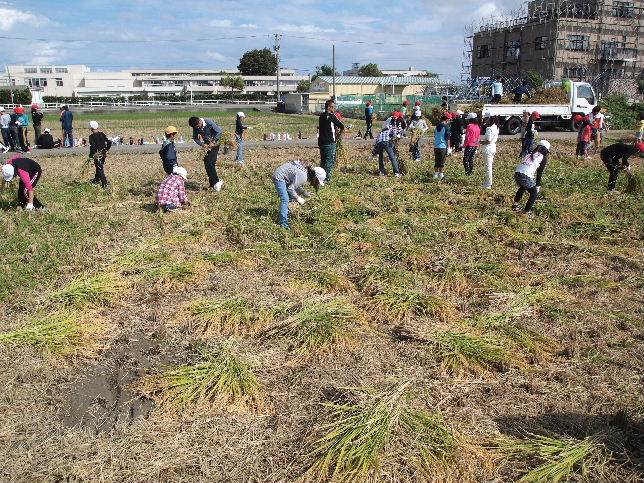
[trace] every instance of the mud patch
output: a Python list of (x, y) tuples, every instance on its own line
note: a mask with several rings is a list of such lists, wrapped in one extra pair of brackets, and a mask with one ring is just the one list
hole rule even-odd
[(118, 424), (130, 424), (138, 418), (147, 418), (153, 407), (152, 401), (137, 394), (133, 389), (134, 383), (151, 370), (173, 364), (177, 361), (180, 347), (164, 344), (162, 349), (161, 343), (166, 335), (155, 333), (138, 332), (124, 337), (114, 342), (110, 351), (105, 354), (99, 365), (93, 367), (78, 381), (72, 386), (60, 416), (65, 426), (76, 427), (80, 426), (97, 433), (109, 431)]

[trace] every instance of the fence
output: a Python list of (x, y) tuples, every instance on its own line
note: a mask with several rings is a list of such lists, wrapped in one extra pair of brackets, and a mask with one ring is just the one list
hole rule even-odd
[[(41, 108), (47, 110), (55, 110), (65, 105), (71, 108), (93, 108), (102, 107), (119, 108), (142, 107), (174, 107), (209, 106), (225, 104), (231, 105), (251, 105), (276, 106), (276, 101), (270, 101), (231, 100), (226, 99), (224, 100), (197, 100), (190, 102), (156, 100), (136, 101), (102, 102), (96, 101), (84, 102), (80, 101), (75, 103), (39, 103)], [(4, 107), (8, 109), (12, 109), (20, 104), (6, 104)]]
[[(337, 109), (341, 112), (343, 116), (354, 118), (364, 118), (364, 110), (368, 101), (371, 101), (374, 108), (374, 114), (379, 118), (385, 118), (389, 116), (392, 111), (400, 109), (405, 100), (409, 101), (411, 107), (419, 100), (425, 108), (433, 106), (439, 106), (443, 101), (442, 96), (408, 96), (379, 94), (381, 95), (349, 96), (339, 96), (336, 100)], [(324, 110), (324, 103), (312, 103), (308, 105), (310, 113), (320, 112)]]

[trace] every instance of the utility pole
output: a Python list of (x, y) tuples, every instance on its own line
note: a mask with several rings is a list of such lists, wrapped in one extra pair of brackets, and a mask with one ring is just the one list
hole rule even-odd
[(335, 102), (336, 94), (336, 77), (335, 56), (335, 44), (333, 44), (332, 47), (332, 74), (333, 78), (332, 83), (332, 96)]
[(276, 89), (278, 107), (279, 109), (280, 95), (280, 45), (281, 35), (276, 33), (275, 36), (275, 41), (274, 48), (277, 64), (277, 91)]
[(5, 66), (5, 67), (7, 74), (9, 85), (10, 93), (11, 103), (14, 104), (13, 82), (10, 71), (8, 66)]

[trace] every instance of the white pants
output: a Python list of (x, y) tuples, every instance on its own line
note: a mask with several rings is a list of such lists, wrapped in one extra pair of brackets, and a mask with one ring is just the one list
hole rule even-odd
[(493, 172), (493, 163), (496, 152), (496, 144), (492, 145), (487, 145), (484, 150), (484, 154), (486, 166), (486, 178), (484, 186), (488, 188), (492, 186)]

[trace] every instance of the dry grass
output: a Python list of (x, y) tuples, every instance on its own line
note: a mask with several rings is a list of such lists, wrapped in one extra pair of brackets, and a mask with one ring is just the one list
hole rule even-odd
[(72, 281), (65, 287), (52, 293), (49, 298), (51, 302), (68, 306), (80, 307), (91, 306), (103, 306), (115, 301), (127, 288), (126, 282), (118, 275), (111, 273), (105, 273), (92, 276), (78, 278)]
[(391, 322), (398, 323), (409, 320), (413, 317), (428, 317), (444, 322), (452, 319), (456, 316), (456, 311), (450, 303), (436, 296), (430, 295), (416, 290), (401, 288), (389, 288), (372, 297), (367, 303), (368, 310), (377, 318)]

